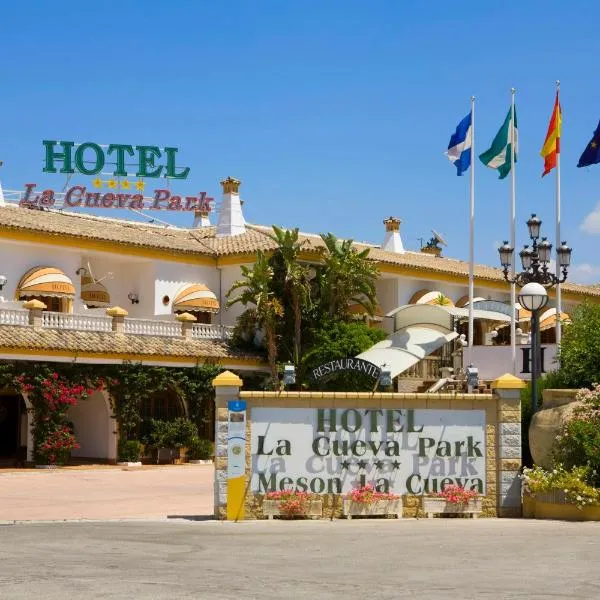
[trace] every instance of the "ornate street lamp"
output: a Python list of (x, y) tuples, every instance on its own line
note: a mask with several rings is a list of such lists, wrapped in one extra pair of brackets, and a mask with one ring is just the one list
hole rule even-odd
[[(514, 250), (506, 240), (498, 249), (505, 280), (510, 283), (515, 283), (521, 287), (518, 298), (521, 305), (531, 312), (531, 373), (532, 407), (533, 411), (537, 411), (537, 382), (541, 369), (541, 350), (539, 330), (539, 311), (545, 307), (548, 301), (547, 289), (566, 281), (568, 268), (570, 264), (572, 249), (563, 241), (556, 250), (557, 261), (561, 271), (560, 278), (549, 269), (553, 245), (544, 236), (539, 242), (542, 221), (533, 213), (527, 223), (530, 238), (532, 242), (531, 247), (527, 245), (518, 253), (524, 270), (513, 278), (509, 277), (509, 271), (513, 263), (514, 255)], [(560, 314), (555, 317), (560, 320)]]

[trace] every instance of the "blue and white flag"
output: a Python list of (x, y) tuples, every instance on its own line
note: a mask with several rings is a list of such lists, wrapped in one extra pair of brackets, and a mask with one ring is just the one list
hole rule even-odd
[(460, 176), (467, 171), (471, 164), (472, 128), (472, 113), (470, 112), (459, 124), (450, 139), (447, 152), (448, 159), (457, 167), (457, 175)]

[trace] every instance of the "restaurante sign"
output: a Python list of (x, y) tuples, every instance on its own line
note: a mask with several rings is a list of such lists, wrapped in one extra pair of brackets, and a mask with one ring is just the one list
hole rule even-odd
[(252, 412), (251, 447), (252, 457), (251, 490), (259, 494), (282, 490), (308, 491), (319, 494), (339, 494), (348, 492), (356, 485), (373, 484), (378, 491), (405, 494), (436, 493), (452, 483), (485, 494), (486, 457), (485, 442), (485, 411), (479, 410), (344, 409), (277, 408), (253, 407)]

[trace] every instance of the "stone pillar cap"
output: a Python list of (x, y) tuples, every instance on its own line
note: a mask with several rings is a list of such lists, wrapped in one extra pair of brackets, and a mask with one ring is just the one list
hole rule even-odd
[(176, 320), (182, 322), (196, 322), (197, 318), (193, 315), (187, 312), (186, 312), (179, 314), (176, 316)]
[(243, 383), (242, 379), (230, 371), (224, 371), (215, 378), (212, 383), (213, 387), (231, 386), (238, 387), (242, 387)]
[(507, 373), (494, 380), (491, 384), (491, 389), (522, 389), (526, 387), (526, 383), (521, 379), (511, 374)]
[(117, 317), (121, 316), (123, 317), (128, 316), (128, 311), (118, 306), (117, 306), (106, 309), (106, 313), (107, 315), (113, 317)]
[(33, 299), (23, 303), (23, 307), (28, 310), (39, 309), (43, 310), (47, 308), (46, 304), (38, 300), (34, 299)]

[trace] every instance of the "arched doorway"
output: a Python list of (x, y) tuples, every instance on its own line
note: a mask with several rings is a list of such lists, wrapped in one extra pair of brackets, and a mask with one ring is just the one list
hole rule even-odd
[(81, 459), (90, 459), (104, 461), (114, 461), (116, 457), (117, 444), (116, 423), (112, 416), (110, 404), (105, 392), (101, 391), (96, 391), (85, 400), (69, 409), (68, 416), (73, 425), (75, 435), (80, 448), (72, 450), (71, 457)]
[(141, 421), (140, 426), (140, 439), (146, 438), (151, 432), (151, 420), (173, 421), (177, 418), (186, 416), (185, 406), (172, 390), (164, 390), (166, 391), (157, 393), (148, 398), (144, 399), (141, 405), (140, 410)]
[(27, 457), (27, 413), (24, 401), (20, 395), (15, 393), (0, 394), (0, 463), (11, 464), (20, 463), (25, 461)]

